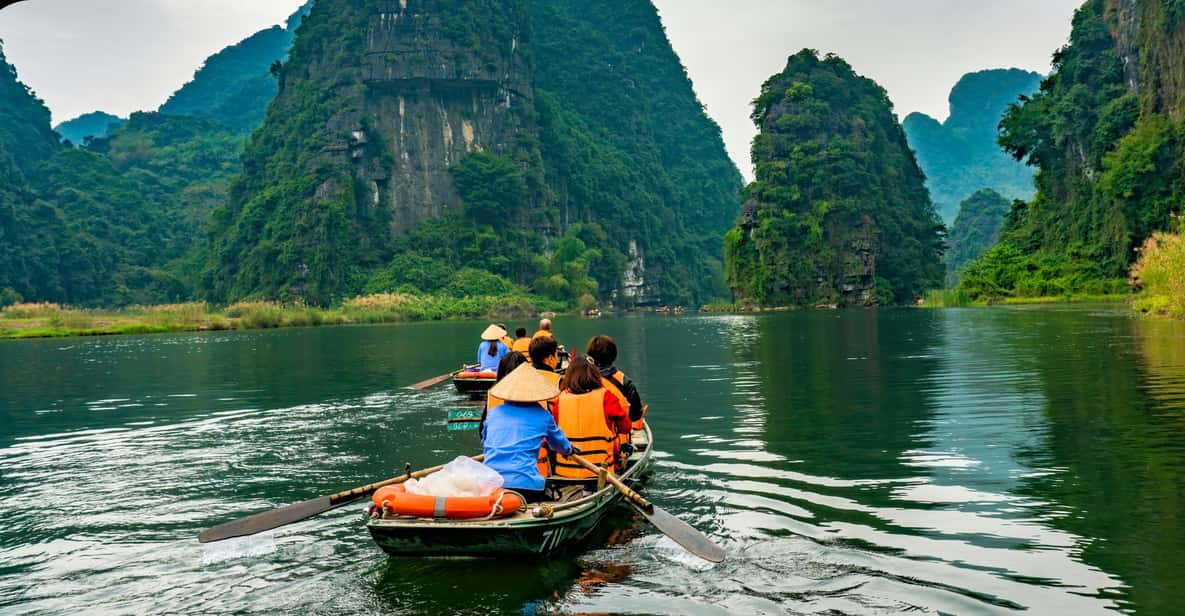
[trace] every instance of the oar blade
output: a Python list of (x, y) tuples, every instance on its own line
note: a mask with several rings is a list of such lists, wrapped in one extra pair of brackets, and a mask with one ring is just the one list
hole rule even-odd
[(343, 503), (333, 504), (327, 495), (299, 503), (271, 510), (215, 526), (202, 532), (198, 537), (199, 543), (208, 543), (238, 537), (246, 536), (273, 529), (309, 518), (334, 508)]
[(413, 384), (407, 388), (411, 390), (421, 390), (426, 389), (447, 380), (453, 376), (452, 372)]
[(635, 503), (628, 501), (662, 533), (691, 553), (710, 562), (717, 563), (722, 562), (725, 557), (725, 551), (702, 533), (684, 521), (663, 509), (655, 506), (651, 512)]

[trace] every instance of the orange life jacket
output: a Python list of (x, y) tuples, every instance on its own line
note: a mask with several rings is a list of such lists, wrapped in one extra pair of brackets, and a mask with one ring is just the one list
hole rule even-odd
[(554, 337), (553, 331), (547, 330), (541, 330), (536, 331), (532, 336), (532, 340), (543, 336)]
[(511, 351), (520, 352), (525, 356), (529, 354), (529, 349), (532, 339), (524, 336), (515, 340), (511, 346)]
[[(583, 394), (562, 393), (559, 398), (558, 425), (573, 446), (581, 450), (581, 456), (596, 465), (608, 465), (612, 467), (617, 464), (619, 448), (618, 435), (605, 419), (604, 400), (605, 392), (602, 388)], [(595, 473), (584, 468), (574, 461), (561, 456), (556, 459), (554, 472), (558, 476), (577, 479), (596, 477)]]

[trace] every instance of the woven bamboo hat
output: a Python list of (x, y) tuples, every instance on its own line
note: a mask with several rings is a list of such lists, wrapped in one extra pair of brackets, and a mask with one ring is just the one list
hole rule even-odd
[(560, 393), (559, 389), (542, 375), (528, 363), (524, 363), (517, 368), (492, 387), (489, 393), (494, 397), (506, 401), (527, 403), (548, 400), (558, 397)]
[(484, 331), (481, 336), (482, 340), (492, 341), (493, 340), (498, 340), (507, 335), (506, 330), (494, 324), (490, 324)]

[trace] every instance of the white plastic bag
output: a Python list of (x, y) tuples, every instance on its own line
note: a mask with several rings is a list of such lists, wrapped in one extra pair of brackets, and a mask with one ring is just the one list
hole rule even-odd
[(503, 485), (503, 479), (501, 475), (489, 467), (466, 456), (459, 456), (439, 471), (420, 480), (412, 479), (405, 483), (406, 490), (410, 493), (442, 497), (461, 496), (459, 497), (488, 496)]

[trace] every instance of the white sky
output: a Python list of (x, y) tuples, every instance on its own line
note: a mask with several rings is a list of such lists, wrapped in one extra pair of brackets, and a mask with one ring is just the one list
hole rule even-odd
[[(947, 93), (962, 74), (983, 68), (1016, 67), (1048, 73), (1052, 52), (1067, 41), (1072, 13), (1084, 0), (656, 0), (669, 35), (710, 115), (722, 126), (728, 151), (746, 177), (750, 177), (749, 144), (756, 131), (747, 117), (763, 80), (782, 69), (787, 56), (805, 47), (840, 54), (860, 73), (877, 81), (887, 90), (900, 117), (917, 110), (943, 120), (947, 114)], [(56, 123), (96, 109), (125, 116), (132, 111), (155, 108), (188, 79), (206, 57), (260, 29), (282, 22), (303, 0), (28, 0), (0, 10), (0, 38), (21, 79), (46, 101)]]

